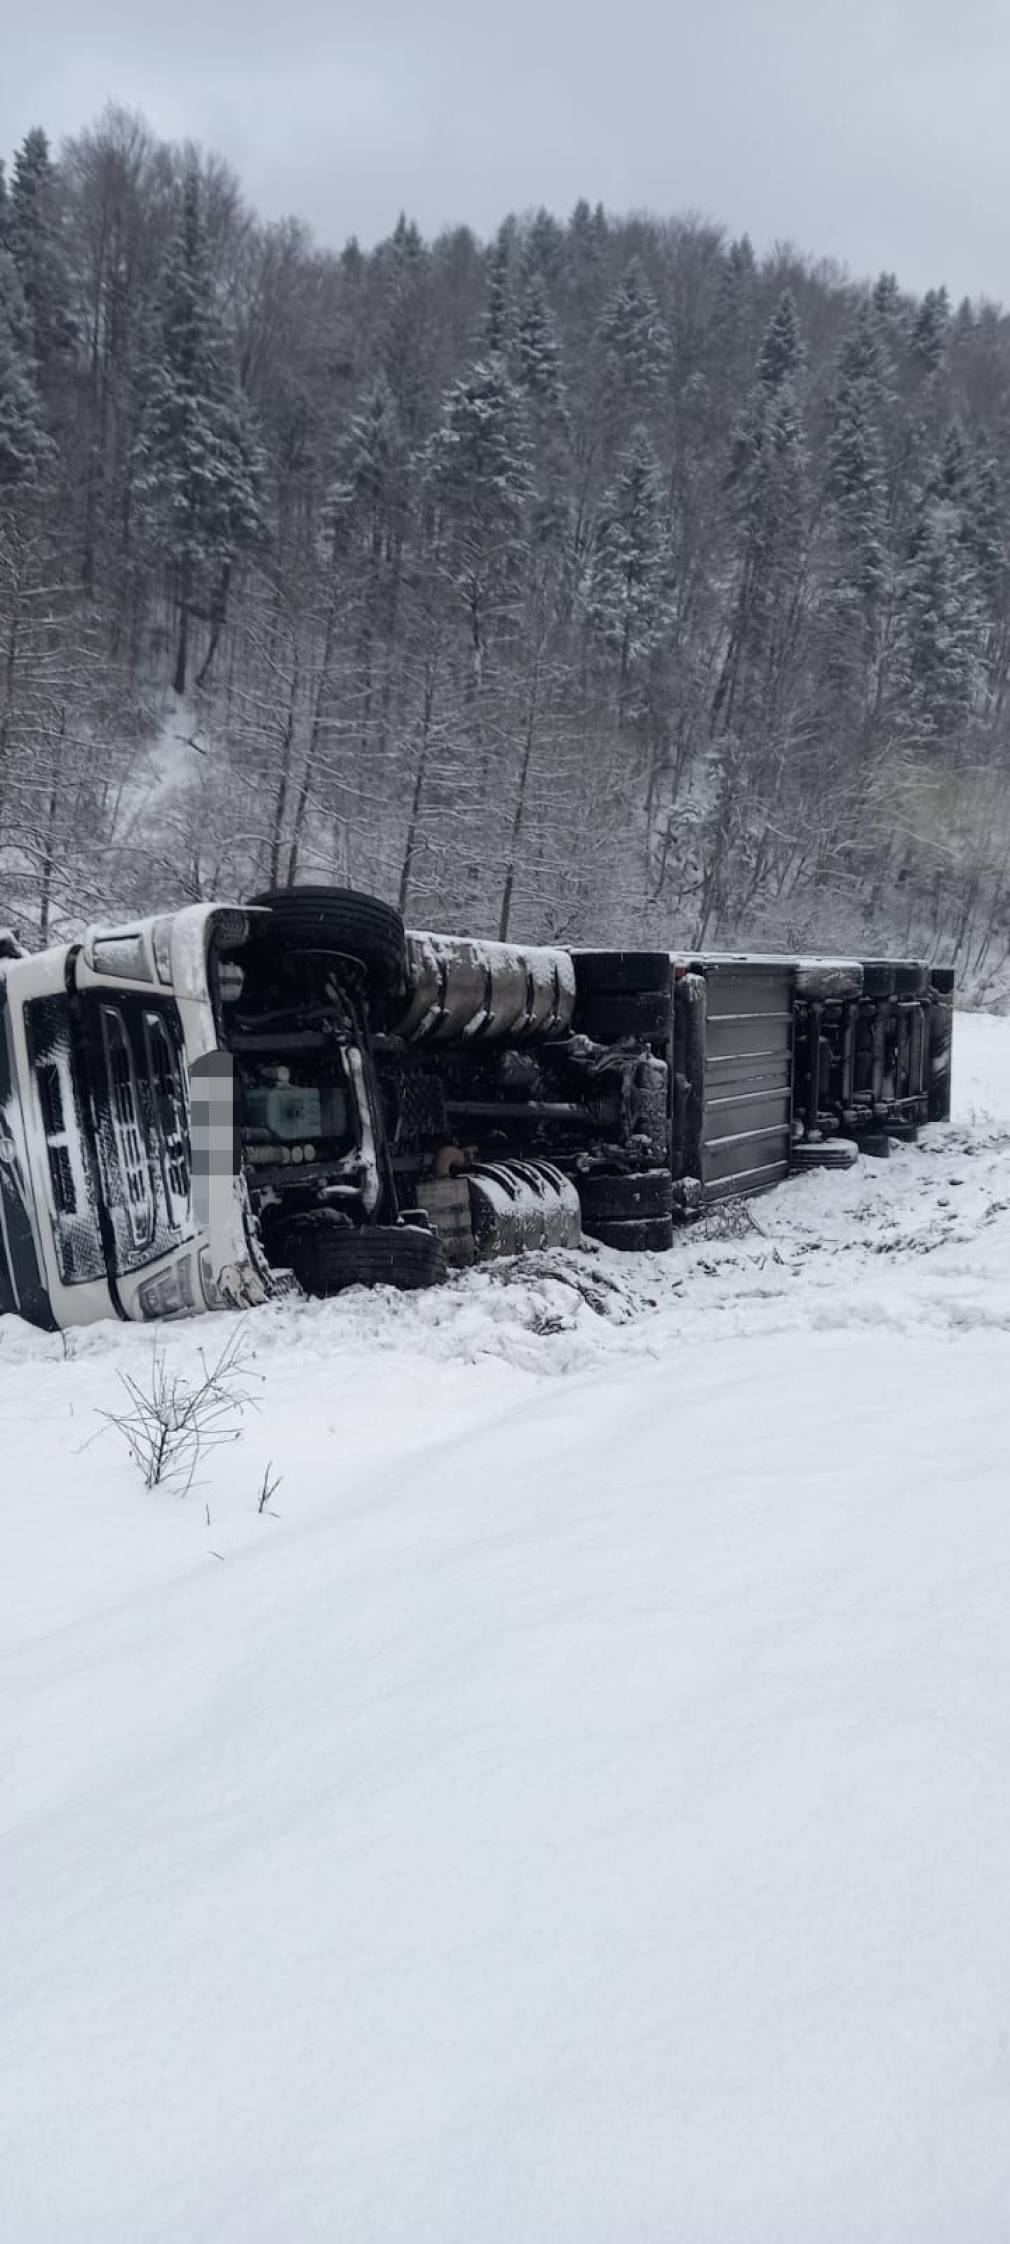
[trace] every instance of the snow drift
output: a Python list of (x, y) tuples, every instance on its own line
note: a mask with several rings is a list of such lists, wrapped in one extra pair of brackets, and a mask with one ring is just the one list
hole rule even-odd
[[(471, 1273), (427, 1296), (355, 1296), (252, 1313), (245, 1326), (260, 1406), (185, 1499), (144, 1489), (102, 1411), (117, 1409), (118, 1371), (145, 1373), (151, 1334), (101, 1327), (53, 1338), (0, 1322), (3, 1503), (2, 1741), (5, 1889), (1, 2053), (4, 2231), (21, 2244), (360, 2243), (776, 2244), (800, 2236), (826, 2244), (997, 2244), (1010, 2223), (1007, 1886), (1010, 1881), (1010, 1527), (1002, 1449), (1010, 1349), (1010, 1025), (960, 1019), (955, 1063), (960, 1119), (885, 1163), (799, 1181), (642, 1261), (595, 1251)], [(182, 1371), (219, 1339), (221, 1317), (163, 1331), (158, 1344)], [(265, 1468), (281, 1485), (258, 1509)]]

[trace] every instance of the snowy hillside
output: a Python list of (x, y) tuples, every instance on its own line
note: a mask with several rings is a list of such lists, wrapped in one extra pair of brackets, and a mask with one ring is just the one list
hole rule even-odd
[[(0, 1974), (0, 2226), (12, 2244), (694, 2244), (996, 2244), (1010, 2232), (1010, 1667), (1006, 1399), (1010, 1377), (1010, 1022), (958, 1017), (955, 1125), (846, 1176), (807, 1177), (646, 1262), (595, 1252), (464, 1277), (438, 1293), (272, 1308), (244, 1320), (258, 1402), (235, 1445), (211, 1454), (188, 1497), (146, 1491), (105, 1411), (121, 1407), (120, 1371), (148, 1375), (151, 1333), (104, 1327), (53, 1339), (0, 1319), (3, 1968)], [(189, 1373), (229, 1329), (221, 1317), (162, 1334), (168, 1365)], [(258, 1509), (265, 1469), (280, 1485)]]

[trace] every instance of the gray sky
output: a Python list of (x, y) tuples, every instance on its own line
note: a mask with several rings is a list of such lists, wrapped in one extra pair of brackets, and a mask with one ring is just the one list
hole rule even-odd
[(388, 232), (402, 206), (429, 232), (455, 221), (489, 233), (506, 210), (545, 204), (563, 216), (581, 194), (617, 210), (702, 211), (767, 247), (778, 237), (865, 274), (892, 267), (907, 286), (1010, 298), (1010, 4), (1005, 0), (664, 0), (347, 0), (45, 0), (18, 10), (17, 37), (5, 40), (0, 89), (0, 148), (9, 152), (32, 124), (42, 123), (55, 141), (93, 118), (108, 98), (141, 110), (163, 137), (194, 137), (227, 157), (263, 216), (297, 212), (331, 245), (355, 231), (366, 245)]

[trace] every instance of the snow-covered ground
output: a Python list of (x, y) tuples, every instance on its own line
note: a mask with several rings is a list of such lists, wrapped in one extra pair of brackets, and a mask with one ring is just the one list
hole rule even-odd
[[(1001, 2244), (1010, 2232), (1010, 1489), (1010, 1022), (962, 1015), (955, 1040), (958, 1121), (884, 1163), (799, 1181), (641, 1263), (600, 1252), (472, 1275), (426, 1297), (364, 1297), (257, 1313), (244, 1321), (259, 1406), (186, 1496), (145, 1491), (114, 1428), (120, 1372), (147, 1375), (151, 1333), (102, 1327), (54, 1340), (1, 1320), (0, 1749), (0, 2232), (16, 2244), (688, 2244)], [(230, 1328), (221, 1317), (163, 1332), (167, 1364), (188, 1375)], [(281, 1482), (262, 1513), (257, 1499), (268, 1464)]]

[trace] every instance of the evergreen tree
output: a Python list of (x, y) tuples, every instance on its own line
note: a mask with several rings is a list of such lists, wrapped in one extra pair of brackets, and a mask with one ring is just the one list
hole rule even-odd
[(938, 290), (929, 290), (924, 297), (912, 325), (911, 340), (914, 355), (927, 373), (935, 373), (943, 361), (950, 324), (950, 306), (946, 288), (942, 287)]
[(394, 494), (401, 484), (406, 462), (406, 446), (395, 397), (387, 378), (380, 373), (364, 392), (339, 449), (336, 477), (330, 491), (327, 510), (333, 524), (353, 517), (379, 523), (390, 511)]
[(957, 732), (980, 707), (984, 682), (984, 618), (972, 524), (973, 481), (968, 451), (960, 426), (952, 423), (922, 489), (901, 589), (902, 658), (905, 693), (904, 722), (920, 742), (946, 738)]
[(470, 626), (473, 679), (479, 685), (483, 672), (489, 615), (515, 590), (527, 552), (528, 511), (534, 492), (529, 427), (522, 399), (500, 354), (476, 362), (447, 392), (439, 424), (426, 447), (423, 468), (426, 489), (437, 515), (437, 543), (441, 565), (462, 598)]
[(786, 288), (782, 294), (767, 328), (759, 356), (757, 368), (757, 388), (768, 397), (781, 395), (785, 386), (795, 384), (804, 364), (804, 354), (795, 299), (791, 290)]
[(966, 532), (976, 572), (979, 597), (983, 613), (983, 655), (985, 664), (987, 693), (991, 705), (996, 707), (1005, 683), (1010, 650), (1010, 614), (1010, 583), (1008, 579), (1007, 505), (1004, 476), (998, 458), (982, 443), (976, 442), (972, 463), (973, 490), (966, 522)]
[(570, 427), (557, 332), (541, 274), (535, 271), (527, 277), (520, 308), (516, 343), (517, 385), (525, 401), (532, 440), (536, 493), (531, 520), (535, 544), (544, 556), (549, 548), (557, 561), (567, 534), (569, 517)]
[(511, 364), (516, 342), (517, 312), (514, 281), (516, 257), (514, 220), (508, 218), (502, 225), (488, 258), (487, 299), (481, 334), (481, 349), (486, 357), (500, 356)]
[(430, 257), (415, 223), (401, 216), (392, 240), (392, 280), (382, 348), (383, 369), (394, 398), (399, 422), (411, 442), (417, 443), (428, 415), (431, 372)]
[(871, 311), (862, 310), (854, 330), (840, 350), (828, 448), (828, 492), (837, 524), (841, 563), (838, 591), (843, 602), (858, 602), (868, 620), (872, 621), (886, 578), (887, 493), (883, 446), (879, 423), (885, 384), (884, 357)]
[(825, 691), (839, 711), (835, 759), (842, 761), (847, 734), (865, 761), (882, 691), (887, 599), (893, 576), (889, 547), (888, 488), (881, 423), (886, 397), (886, 361), (878, 315), (867, 303), (838, 352), (831, 400), (826, 467), (827, 574), (822, 597), (826, 662)]
[(599, 204), (594, 212), (584, 198), (575, 205), (570, 218), (565, 239), (565, 285), (572, 305), (591, 307), (595, 318), (604, 278), (609, 231), (605, 215)]
[(882, 272), (875, 283), (871, 296), (871, 308), (882, 329), (897, 330), (905, 325), (905, 308), (896, 276), (892, 273)]
[(565, 236), (564, 261), (557, 299), (563, 310), (565, 337), (570, 355), (573, 383), (577, 393), (588, 384), (595, 331), (600, 317), (601, 300), (606, 278), (608, 238), (605, 219), (601, 228), (588, 203), (584, 199), (574, 207)]
[(234, 560), (262, 534), (261, 462), (214, 299), (197, 173), (191, 168), (184, 179), (178, 225), (166, 263), (154, 355), (147, 368), (142, 422), (137, 444), (137, 491), (154, 549), (164, 551), (173, 567), (179, 623), (173, 684), (178, 694), (186, 687), (190, 622), (202, 585), (212, 582), (212, 616), (219, 630)]
[(526, 280), (517, 323), (516, 350), (519, 383), (532, 405), (540, 412), (562, 415), (564, 410), (564, 389), (557, 332), (547, 299), (545, 284), (540, 272), (533, 272)]
[(619, 285), (605, 308), (599, 330), (599, 345), (602, 352), (605, 382), (611, 397), (626, 409), (649, 410), (658, 403), (668, 384), (672, 360), (672, 343), (654, 294), (639, 258), (632, 258)]
[(1003, 476), (999, 461), (983, 442), (975, 450), (972, 474), (973, 489), (966, 524), (966, 531), (977, 573), (979, 588), (990, 618), (1002, 613), (1006, 595), (1008, 510)]
[(564, 257), (565, 239), (563, 230), (551, 213), (541, 206), (536, 212), (529, 228), (524, 246), (523, 261), (528, 275), (538, 274), (546, 285), (553, 287), (560, 278)]
[(766, 331), (747, 408), (736, 433), (730, 485), (734, 495), (738, 546), (734, 608), (726, 653), (715, 696), (714, 715), (727, 724), (735, 720), (741, 694), (755, 720), (766, 718), (777, 690), (781, 665), (788, 649), (804, 541), (806, 451), (798, 395), (798, 382), (805, 360), (795, 301), (788, 288), (781, 296)]
[(7, 252), (0, 248), (0, 489), (9, 494), (33, 486), (54, 453), (45, 431), (43, 410), (30, 351), (30, 323), (17, 273)]
[(753, 364), (757, 297), (757, 266), (750, 238), (746, 234), (730, 243), (725, 255), (718, 281), (711, 324), (709, 358), (710, 378), (717, 392), (724, 398), (735, 393), (740, 396)]
[(647, 429), (637, 427), (621, 455), (615, 482), (605, 496), (595, 538), (586, 612), (595, 635), (613, 649), (617, 658), (618, 704), (622, 714), (627, 713), (633, 675), (661, 644), (671, 620), (672, 555), (666, 519), (666, 499), (662, 472)]
[(6, 243), (18, 272), (31, 325), (31, 348), (44, 394), (54, 389), (65, 371), (76, 335), (70, 307), (70, 285), (61, 231), (57, 174), (53, 166), (45, 133), (38, 128), (29, 133), (15, 157), (6, 218)]

